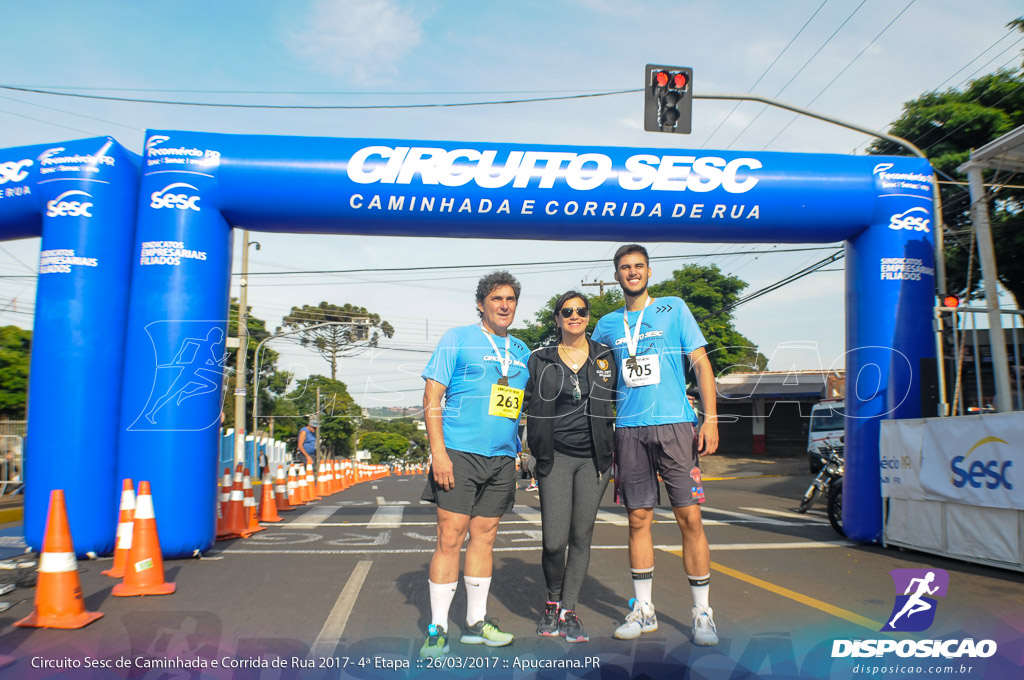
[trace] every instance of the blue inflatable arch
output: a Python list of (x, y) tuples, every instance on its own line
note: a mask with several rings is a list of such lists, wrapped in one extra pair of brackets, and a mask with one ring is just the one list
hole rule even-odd
[(80, 553), (108, 554), (114, 548), (119, 494), (115, 470), (123, 356), (140, 160), (108, 137), (0, 150), (0, 240), (42, 236), (30, 367), (29, 414), (25, 456), (26, 497), (24, 523), (27, 543), (38, 551), (42, 546), (50, 489), (65, 488), (71, 531)]
[(880, 419), (920, 417), (919, 363), (934, 356), (931, 316), (935, 286), (931, 225), (932, 171), (927, 162), (916, 158), (643, 149), (349, 139), (239, 136), (171, 131), (149, 131), (140, 181), (125, 348), (116, 476), (152, 481), (164, 555), (175, 558), (206, 550), (214, 541), (220, 394), (219, 384), (229, 286), (232, 227), (279, 232), (576, 240), (810, 243), (846, 240), (848, 414), (845, 525), (851, 539), (870, 542), (882, 535), (877, 442)]

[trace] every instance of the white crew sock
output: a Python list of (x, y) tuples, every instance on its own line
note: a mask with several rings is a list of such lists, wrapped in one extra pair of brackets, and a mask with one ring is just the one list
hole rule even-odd
[(442, 584), (438, 584), (428, 580), (431, 610), (431, 624), (442, 627), (447, 632), (449, 628), (448, 621), (449, 610), (457, 588), (457, 581), (452, 583)]
[(464, 575), (464, 581), (467, 591), (467, 613), (466, 617), (468, 625), (473, 625), (485, 619), (486, 615), (486, 606), (489, 589), (491, 582), (491, 577), (475, 577)]
[(632, 580), (637, 601), (653, 604), (653, 567), (644, 569), (631, 569)]
[(702, 608), (709, 608), (710, 573), (703, 576), (695, 576), (687, 575), (692, 595), (694, 606)]

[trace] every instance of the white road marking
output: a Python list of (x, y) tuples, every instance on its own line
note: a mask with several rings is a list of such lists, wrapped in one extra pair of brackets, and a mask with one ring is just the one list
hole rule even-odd
[(775, 520), (739, 512), (723, 510), (715, 508), (709, 508), (705, 506), (702, 509), (702, 514), (706, 512), (724, 515), (728, 517), (734, 517), (748, 522), (779, 526), (794, 526), (796, 523), (780, 520)]
[(368, 535), (348, 533), (344, 538), (334, 539), (326, 542), (329, 545), (337, 545), (341, 546), (345, 545), (362, 546), (380, 546), (387, 545), (390, 541), (391, 531), (387, 530), (376, 535), (366, 536)]
[(333, 656), (342, 636), (361, 589), (372, 564), (371, 560), (363, 560), (357, 563), (312, 646), (311, 653), (313, 657), (328, 657)]
[(326, 505), (316, 505), (311, 508), (300, 515), (286, 526), (301, 526), (312, 527), (322, 525), (324, 521), (332, 516), (338, 508), (338, 506)]
[[(412, 548), (408, 549), (387, 549), (373, 550), (365, 549), (343, 550), (256, 550), (232, 549), (224, 551), (224, 555), (247, 554), (277, 554), (281, 555), (298, 554), (306, 555), (405, 554), (430, 554), (434, 552), (434, 548)], [(847, 541), (839, 540), (835, 541), (801, 541), (766, 543), (739, 543), (711, 544), (709, 548), (713, 551), (806, 549), (817, 549), (841, 547), (850, 547)], [(495, 547), (492, 552), (532, 552), (538, 550), (538, 545), (521, 546)], [(594, 545), (591, 550), (627, 550), (627, 545)], [(654, 545), (657, 550), (677, 552), (681, 549), (679, 545)]]
[(597, 521), (618, 526), (628, 526), (628, 519), (626, 515), (601, 510), (597, 514)]
[(382, 505), (376, 511), (367, 525), (367, 528), (396, 528), (401, 526), (404, 510), (404, 506), (396, 506)]
[(815, 516), (786, 511), (781, 511), (769, 509), (752, 507), (743, 507), (739, 509), (754, 512), (758, 512), (764, 514), (802, 520), (817, 524), (823, 524), (828, 523), (816, 517), (817, 513), (813, 513)]
[(515, 506), (513, 510), (514, 514), (520, 517), (528, 523), (540, 526), (542, 523), (542, 516), (539, 509), (529, 506)]

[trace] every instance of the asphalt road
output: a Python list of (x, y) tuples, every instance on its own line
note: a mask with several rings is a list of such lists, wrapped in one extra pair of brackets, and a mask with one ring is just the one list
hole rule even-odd
[[(423, 475), (392, 477), (369, 482), (283, 515), (284, 520), (245, 540), (220, 542), (202, 559), (166, 562), (167, 579), (177, 583), (175, 595), (126, 599), (110, 596), (115, 581), (100, 574), (110, 560), (80, 561), (79, 570), (87, 607), (106, 616), (77, 632), (13, 628), (11, 624), (31, 612), (33, 590), (21, 588), (1, 598), (17, 603), (0, 616), (0, 655), (7, 655), (9, 677), (255, 678), (308, 677), (404, 678), (425, 675), (498, 678), (627, 677), (686, 677), (859, 677), (853, 666), (865, 660), (830, 657), (834, 639), (880, 639), (896, 595), (889, 571), (900, 568), (946, 569), (950, 576), (949, 593), (937, 603), (933, 626), (915, 637), (994, 639), (1000, 650), (992, 659), (950, 660), (951, 677), (1019, 677), (1024, 659), (1024, 588), (1020, 574), (916, 553), (848, 543), (834, 532), (819, 508), (800, 516), (794, 510), (810, 475), (707, 479), (703, 516), (712, 551), (711, 601), (722, 642), (715, 648), (696, 648), (690, 643), (690, 596), (680, 560), (680, 534), (668, 509), (657, 510), (653, 537), (657, 547), (654, 590), (660, 629), (635, 641), (615, 641), (610, 635), (624, 615), (632, 590), (627, 560), (625, 514), (606, 494), (595, 531), (591, 565), (577, 611), (592, 640), (574, 645), (534, 634), (544, 601), (539, 502), (536, 492), (519, 491), (514, 512), (503, 519), (497, 539), (488, 614), (517, 639), (505, 649), (462, 645), (457, 641), (466, 605), (461, 585), (452, 606), (452, 667), (440, 670), (418, 667), (417, 652), (429, 619), (427, 569), (434, 542), (434, 506), (419, 502)], [(206, 664), (201, 669), (146, 667), (169, 659), (180, 664)], [(580, 665), (572, 670), (535, 668), (536, 663)], [(111, 668), (85, 669), (87, 663), (108, 663)], [(32, 668), (61, 663), (73, 668)], [(883, 673), (875, 677), (918, 677)]]

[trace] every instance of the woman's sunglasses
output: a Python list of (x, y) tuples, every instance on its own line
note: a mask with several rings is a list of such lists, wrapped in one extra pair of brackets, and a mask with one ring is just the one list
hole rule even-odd
[(575, 313), (582, 318), (587, 318), (589, 315), (589, 310), (584, 307), (565, 307), (560, 310), (560, 314), (562, 318), (569, 319)]

